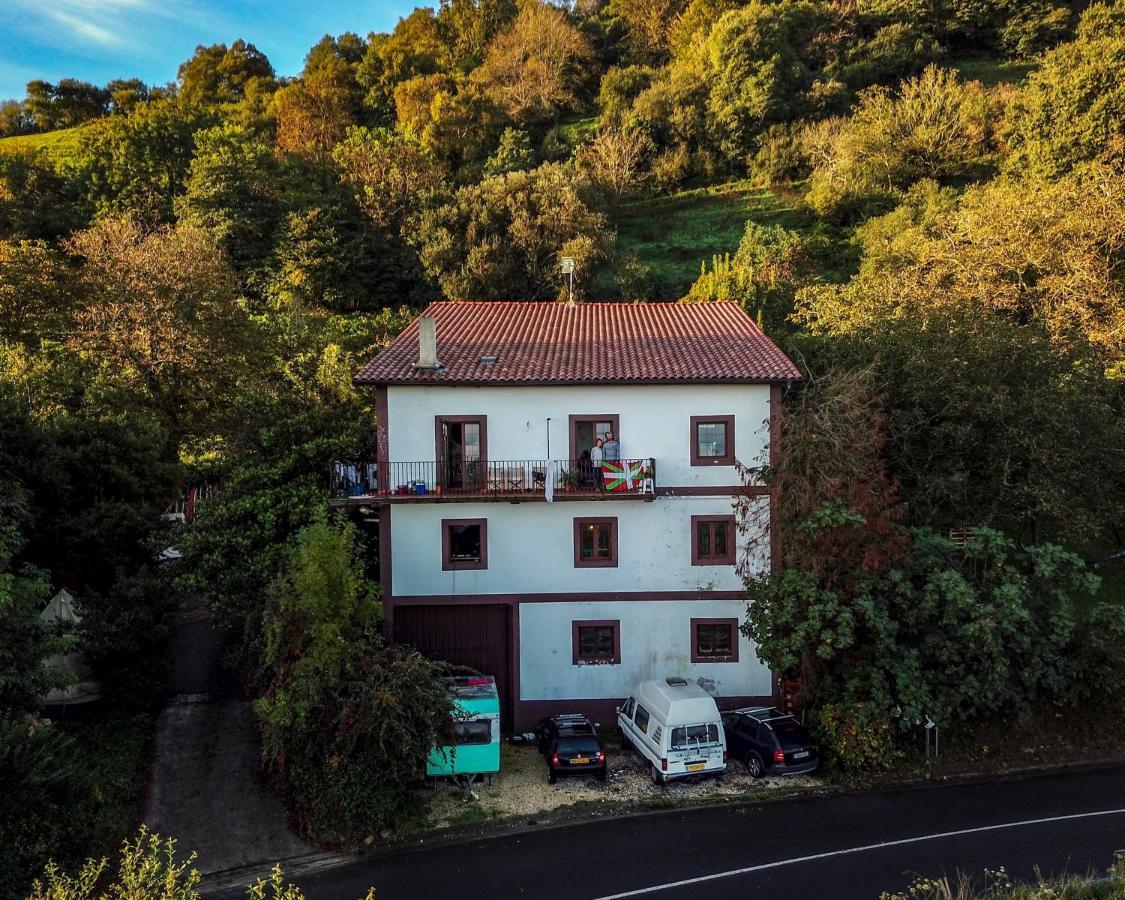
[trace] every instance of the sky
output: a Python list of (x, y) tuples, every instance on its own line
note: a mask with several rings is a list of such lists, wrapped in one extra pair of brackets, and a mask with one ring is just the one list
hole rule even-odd
[(137, 77), (150, 84), (164, 84), (175, 79), (179, 64), (192, 55), (197, 44), (229, 43), (242, 37), (267, 55), (280, 76), (299, 73), (307, 50), (326, 33), (388, 31), (416, 5), (437, 5), (437, 0), (199, 0), (0, 0), (0, 99), (22, 99), (28, 80), (42, 79), (53, 82), (67, 76), (101, 85), (114, 78)]

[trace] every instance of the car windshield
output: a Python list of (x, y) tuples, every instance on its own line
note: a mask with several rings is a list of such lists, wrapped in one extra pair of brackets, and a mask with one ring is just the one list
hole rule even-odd
[(593, 737), (577, 736), (561, 738), (558, 745), (558, 752), (563, 753), (577, 753), (596, 754), (600, 748), (597, 739)]
[(807, 731), (798, 723), (794, 721), (785, 721), (777, 723), (772, 723), (774, 732), (782, 746), (788, 748), (807, 746), (812, 743)]
[(697, 725), (676, 727), (672, 730), (671, 741), (671, 747), (675, 750), (680, 750), (719, 743), (719, 729), (717, 723), (707, 723)]

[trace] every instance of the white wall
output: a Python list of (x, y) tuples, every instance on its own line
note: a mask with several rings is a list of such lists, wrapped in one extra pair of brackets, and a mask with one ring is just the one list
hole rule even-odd
[[(735, 618), (744, 622), (746, 611), (744, 601), (696, 600), (692, 601), (645, 601), (538, 603), (519, 604), (520, 655), (520, 694), (522, 700), (602, 699), (626, 697), (639, 681), (677, 675), (693, 680), (702, 677), (713, 679), (721, 696), (765, 696), (773, 693), (769, 669), (758, 660), (752, 643), (744, 635), (740, 635), (738, 663), (691, 664), (690, 618)], [(572, 622), (576, 620), (605, 620), (619, 619), (621, 632), (621, 663), (613, 665), (573, 665)]]
[[(529, 502), (519, 503), (455, 503), (397, 504), (391, 510), (393, 596), (438, 595), (454, 597), (467, 594), (650, 591), (740, 590), (743, 585), (733, 566), (691, 566), (691, 515), (732, 515), (732, 499), (724, 496), (687, 497), (658, 497), (650, 503), (642, 500)], [(488, 570), (441, 571), (441, 519), (446, 518), (487, 518)], [(618, 517), (618, 567), (574, 568), (573, 518), (612, 515)], [(764, 547), (754, 566), (762, 568), (768, 565), (768, 549)], [(749, 535), (739, 535), (739, 560), (743, 558)], [(763, 504), (769, 501), (761, 497), (753, 502)]]
[[(655, 457), (658, 486), (715, 486), (740, 484), (733, 467), (690, 467), (690, 416), (735, 414), (736, 458), (748, 467), (767, 463), (769, 385), (610, 385), (606, 386), (490, 387), (390, 386), (388, 392), (389, 455), (392, 462), (422, 462), (435, 460), (435, 415), (487, 415), (488, 459), (495, 460), (567, 459), (569, 452), (569, 415), (619, 414), (622, 458)], [(550, 417), (550, 457), (547, 453), (547, 422)]]

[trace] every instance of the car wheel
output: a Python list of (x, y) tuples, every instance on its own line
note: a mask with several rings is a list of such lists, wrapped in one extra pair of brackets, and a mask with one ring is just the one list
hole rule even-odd
[(744, 761), (748, 772), (752, 778), (759, 778), (763, 776), (765, 772), (765, 768), (761, 757), (755, 752), (750, 752)]
[(552, 768), (548, 767), (547, 776), (548, 783), (552, 785), (556, 783), (557, 779), (556, 773)]
[(665, 783), (664, 778), (661, 772), (654, 764), (650, 764), (650, 776), (651, 780), (654, 785), (661, 786)]

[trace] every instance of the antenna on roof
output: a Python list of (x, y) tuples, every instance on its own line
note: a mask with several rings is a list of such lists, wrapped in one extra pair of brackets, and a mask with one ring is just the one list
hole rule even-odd
[(567, 304), (571, 306), (575, 305), (573, 288), (575, 267), (575, 261), (573, 257), (561, 257), (560, 264), (562, 273), (568, 276), (568, 299)]

